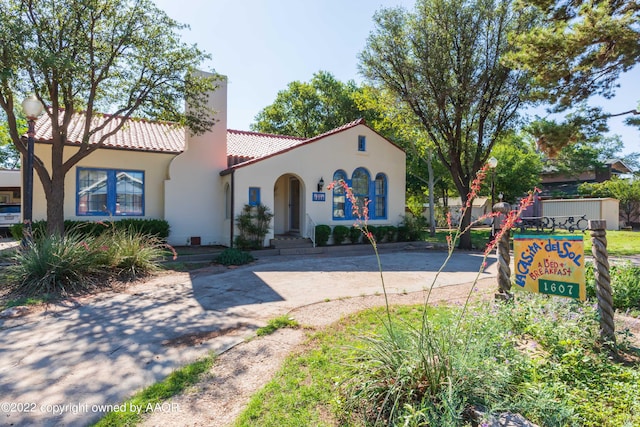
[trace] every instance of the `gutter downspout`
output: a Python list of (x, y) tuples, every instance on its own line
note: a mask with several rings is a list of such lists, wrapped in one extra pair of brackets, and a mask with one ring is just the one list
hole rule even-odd
[(230, 248), (234, 248), (234, 219), (235, 215), (234, 212), (235, 190), (234, 179), (235, 171), (233, 168), (231, 171), (231, 180), (230, 189), (231, 193), (230, 208)]

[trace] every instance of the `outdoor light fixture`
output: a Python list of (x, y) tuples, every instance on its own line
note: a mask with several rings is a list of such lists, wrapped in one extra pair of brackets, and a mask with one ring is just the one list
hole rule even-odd
[(34, 141), (35, 137), (35, 122), (40, 115), (44, 112), (44, 107), (34, 94), (22, 100), (22, 105), (23, 111), (28, 120), (27, 147), (27, 152), (26, 163), (23, 168), (23, 172), (25, 191), (23, 203), (24, 210), (23, 213), (23, 246), (32, 241), (32, 234), (33, 186)]
[(321, 177), (317, 185), (317, 191), (320, 192), (322, 191), (324, 185), (324, 181), (322, 177)]

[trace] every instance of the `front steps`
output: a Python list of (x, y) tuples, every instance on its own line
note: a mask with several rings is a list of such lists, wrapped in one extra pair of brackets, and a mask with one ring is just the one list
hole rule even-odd
[(307, 254), (322, 253), (322, 249), (314, 247), (312, 241), (309, 239), (298, 236), (286, 235), (277, 235), (272, 239), (270, 241), (270, 246), (274, 249), (281, 255), (302, 255)]

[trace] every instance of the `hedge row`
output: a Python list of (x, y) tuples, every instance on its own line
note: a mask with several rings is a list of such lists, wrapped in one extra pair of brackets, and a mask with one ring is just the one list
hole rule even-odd
[[(126, 230), (150, 236), (154, 236), (164, 240), (168, 237), (170, 228), (169, 224), (166, 220), (154, 219), (144, 219), (124, 218), (124, 219), (113, 221), (100, 221), (96, 222), (88, 221), (83, 221), (65, 220), (64, 225), (65, 231), (72, 230), (82, 235), (97, 237), (112, 227), (118, 230)], [(32, 231), (35, 236), (46, 234), (47, 221), (35, 221), (32, 225)], [(10, 231), (14, 239), (19, 240), (23, 238), (23, 223), (12, 225)]]
[[(333, 237), (333, 245), (340, 245), (346, 242), (354, 244), (363, 242), (364, 235), (361, 228), (353, 226), (349, 227), (341, 225), (337, 225), (332, 228), (328, 225), (321, 224), (316, 226), (315, 238), (317, 246), (326, 246), (329, 240), (329, 237)], [(368, 225), (367, 229), (373, 236), (376, 242), (414, 241), (419, 240), (421, 235), (420, 230), (410, 224), (404, 223), (398, 226), (378, 226)]]

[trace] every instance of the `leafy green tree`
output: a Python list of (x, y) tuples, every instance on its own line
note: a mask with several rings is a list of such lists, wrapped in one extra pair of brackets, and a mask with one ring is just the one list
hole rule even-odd
[[(496, 198), (499, 193), (503, 194), (504, 200), (510, 203), (514, 203), (517, 199), (524, 196), (535, 187), (539, 185), (541, 179), (540, 175), (542, 171), (542, 161), (540, 156), (535, 150), (531, 141), (527, 141), (525, 135), (512, 133), (497, 143), (492, 152), (492, 154), (498, 161), (495, 173), (495, 188)], [(485, 189), (485, 194), (488, 194)]]
[[(52, 125), (51, 160), (49, 164), (37, 156), (34, 160), (35, 170), (43, 186), (46, 198), (48, 232), (61, 234), (64, 230), (64, 213), (63, 208), (65, 175), (81, 160), (100, 148), (106, 139), (121, 129), (133, 116), (152, 117), (175, 120), (189, 127), (193, 133), (200, 133), (214, 125), (212, 115), (206, 106), (206, 91), (213, 89), (213, 81), (193, 69), (209, 57), (195, 47), (181, 43), (178, 32), (186, 27), (169, 18), (149, 0), (63, 0), (57, 1), (3, 0), (0, 5), (0, 105), (6, 115), (8, 132), (13, 143), (23, 156), (27, 153), (26, 141), (20, 135), (16, 109), (26, 94), (33, 93), (47, 108), (46, 113)], [(71, 150), (73, 154), (65, 155), (70, 118), (77, 113), (83, 114), (86, 125), (82, 133), (80, 146)], [(92, 124), (97, 112), (111, 112), (113, 116), (104, 116), (99, 125)], [(107, 132), (114, 120), (114, 116), (120, 116), (122, 121)], [(184, 99), (189, 101), (191, 108), (184, 112)], [(91, 144), (94, 135), (102, 135)]]
[[(0, 167), (8, 169), (17, 169), (20, 165), (20, 154), (12, 143), (8, 130), (6, 125), (0, 123)], [(24, 128), (24, 122), (22, 127)]]
[[(500, 63), (503, 55), (513, 49), (506, 37), (509, 32), (519, 33), (528, 27), (530, 20), (526, 15), (514, 13), (511, 1), (469, 0), (418, 0), (413, 14), (400, 8), (382, 9), (374, 17), (376, 27), (360, 57), (360, 70), (371, 82), (388, 90), (404, 102), (413, 113), (431, 142), (439, 159), (449, 171), (460, 197), (466, 201), (476, 174), (486, 162), (495, 143), (515, 126), (518, 110), (523, 103), (529, 87), (529, 80), (526, 73), (514, 71)], [(470, 233), (465, 233), (460, 240), (460, 248), (471, 248)], [(462, 228), (470, 224), (471, 214), (470, 208), (462, 220)]]
[(518, 3), (519, 9), (539, 17), (536, 25), (525, 32), (515, 32), (511, 35), (518, 48), (507, 55), (507, 63), (531, 71), (537, 87), (536, 94), (539, 98), (549, 101), (561, 109), (572, 107), (577, 102), (584, 101), (594, 94), (612, 98), (619, 74), (626, 71), (640, 61), (640, 2), (636, 0), (573, 0), (531, 0)]
[(353, 80), (346, 83), (338, 81), (330, 72), (320, 71), (314, 74), (310, 82), (295, 81), (288, 84), (287, 89), (278, 92), (276, 99), (273, 103), (261, 110), (255, 118), (255, 122), (250, 127), (252, 131), (309, 138), (325, 132), (362, 117), (367, 118), (367, 112), (362, 110), (356, 105), (354, 97), (360, 90)]
[(591, 137), (586, 137), (566, 146), (559, 151), (554, 158), (547, 159), (546, 164), (553, 167), (557, 172), (570, 177), (577, 177), (582, 173), (589, 170), (598, 172), (604, 170), (608, 167), (605, 161), (613, 159), (620, 159), (631, 168), (637, 168), (639, 153), (631, 153), (624, 155), (620, 155), (624, 146), (619, 136), (615, 135), (610, 137), (606, 137), (602, 135), (595, 135)]
[[(510, 34), (518, 49), (506, 55), (505, 62), (510, 66), (528, 71), (532, 74), (534, 83), (533, 97), (551, 104), (549, 111), (554, 113), (565, 111), (585, 102), (593, 95), (601, 95), (607, 98), (613, 97), (619, 75), (640, 62), (640, 2), (636, 0), (578, 0), (574, 1), (558, 0), (532, 0), (517, 2), (519, 10), (539, 16), (536, 24), (529, 31)], [(628, 115), (627, 124), (640, 126), (640, 109), (626, 106), (621, 111), (605, 112), (598, 108), (582, 109), (561, 123), (555, 123), (541, 135), (541, 147), (551, 158), (564, 147), (576, 141), (584, 123), (593, 122), (600, 126), (610, 117)]]
[(579, 194), (600, 197), (611, 197), (619, 200), (619, 207), (624, 221), (628, 225), (634, 222), (640, 222), (640, 180), (636, 179), (622, 179), (615, 177), (613, 179), (605, 181), (601, 183), (584, 183), (578, 188)]

